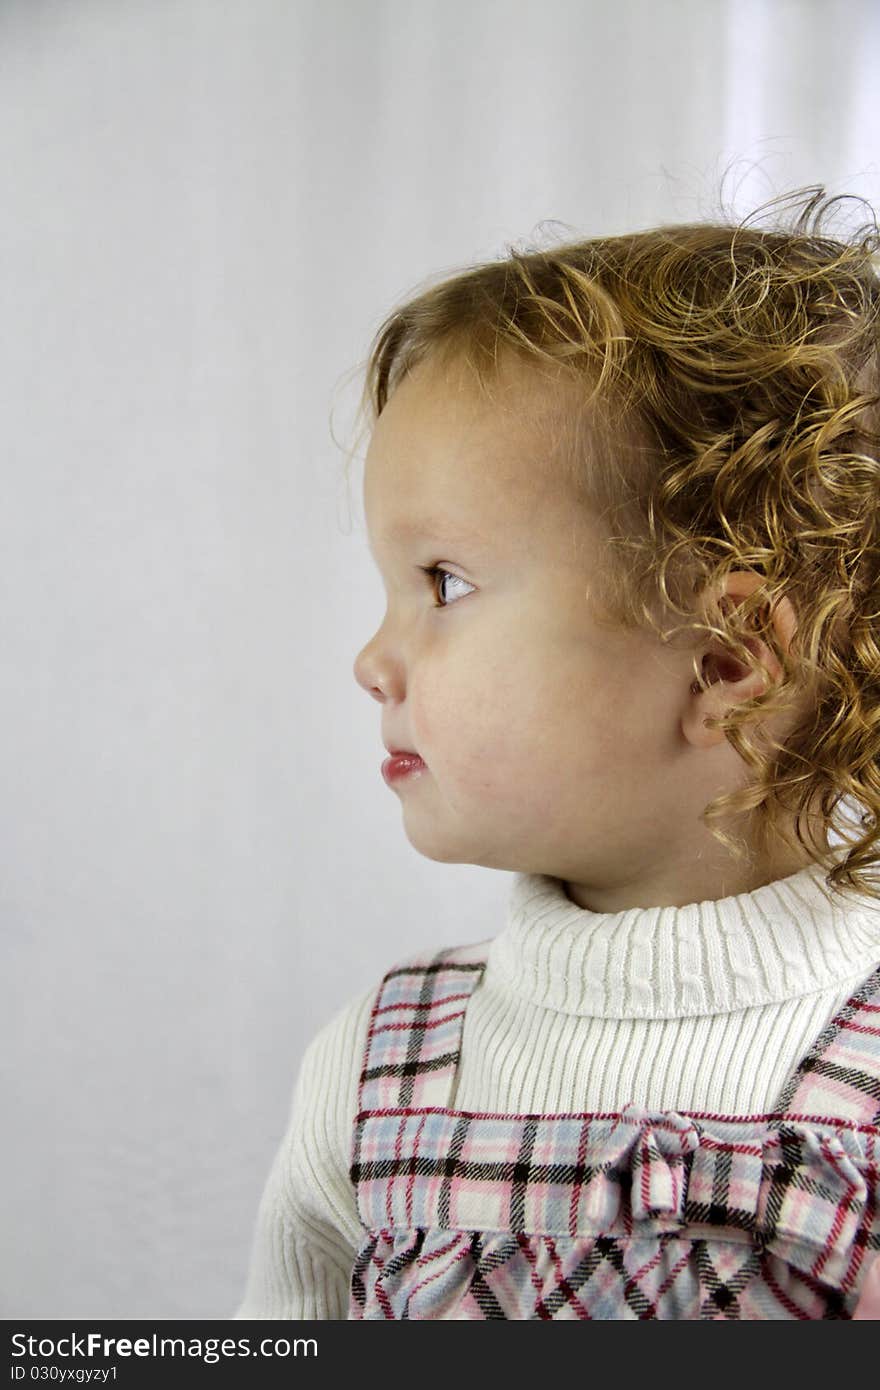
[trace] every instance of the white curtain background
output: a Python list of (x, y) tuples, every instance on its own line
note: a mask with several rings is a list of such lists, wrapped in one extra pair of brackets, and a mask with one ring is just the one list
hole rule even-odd
[(0, 0), (0, 509), (2, 1041), (2, 1317), (227, 1318), (241, 1299), (259, 1195), (286, 1120), (300, 1055), (314, 1032), (403, 953), (491, 936), (500, 927), (510, 875), (420, 859), (402, 833), (398, 799), (382, 782), (379, 708), (355, 685), (351, 663), (385, 608), (365, 546), (357, 466), (349, 500), (343, 472), (368, 341), (386, 312), (425, 279), (538, 237), (547, 221), (584, 236), (717, 215), (721, 193), (737, 213), (808, 182), (880, 203), (880, 8), (875, 0), (210, 0)]

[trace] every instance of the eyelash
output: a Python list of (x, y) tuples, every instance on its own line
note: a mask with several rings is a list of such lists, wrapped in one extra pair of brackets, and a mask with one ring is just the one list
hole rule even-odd
[[(453, 579), (457, 579), (460, 583), (468, 584), (469, 582), (440, 566), (432, 565), (433, 566), (420, 567), (425, 575), (431, 580), (435, 595), (437, 591), (436, 581), (438, 577), (448, 577)], [(435, 602), (433, 607), (442, 609), (451, 606), (450, 602), (442, 603)]]

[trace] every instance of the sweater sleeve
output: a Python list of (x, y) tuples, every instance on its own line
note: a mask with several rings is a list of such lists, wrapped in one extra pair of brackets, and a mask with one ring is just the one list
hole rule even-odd
[(294, 1089), (287, 1129), (274, 1159), (259, 1205), (245, 1293), (233, 1319), (346, 1319), (350, 1274), (362, 1231), (349, 1172), (353, 1126), (357, 1108), (359, 1078), (375, 989), (374, 985), (334, 1017), (314, 1038), (304, 1053)]

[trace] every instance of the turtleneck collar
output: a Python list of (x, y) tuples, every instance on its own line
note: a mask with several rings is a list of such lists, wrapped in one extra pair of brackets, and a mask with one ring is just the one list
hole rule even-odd
[(506, 989), (540, 1007), (567, 1014), (614, 1018), (666, 1018), (719, 1014), (803, 996), (869, 973), (880, 959), (880, 905), (874, 900), (831, 895), (822, 869), (814, 865), (748, 893), (676, 907), (636, 908), (603, 914), (579, 907), (568, 897), (562, 880), (544, 875), (515, 873), (511, 887), (506, 928), (491, 943), (484, 982), (487, 988)]

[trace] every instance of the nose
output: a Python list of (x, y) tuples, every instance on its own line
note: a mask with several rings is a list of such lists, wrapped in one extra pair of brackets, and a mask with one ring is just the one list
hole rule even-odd
[(357, 684), (381, 704), (394, 692), (399, 679), (393, 668), (387, 647), (381, 642), (381, 628), (360, 651), (354, 662), (353, 671)]

